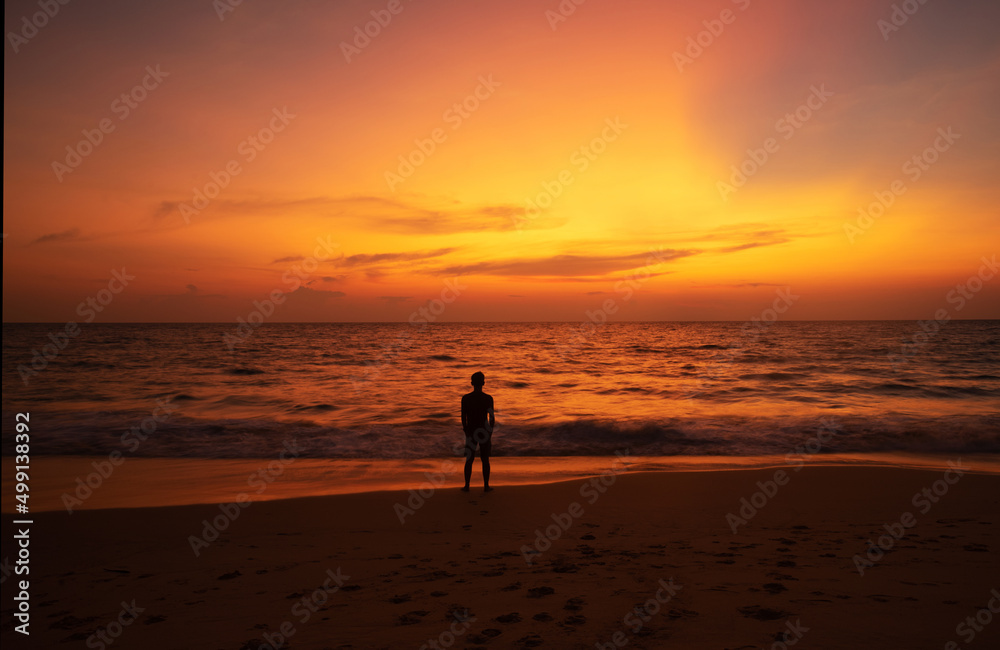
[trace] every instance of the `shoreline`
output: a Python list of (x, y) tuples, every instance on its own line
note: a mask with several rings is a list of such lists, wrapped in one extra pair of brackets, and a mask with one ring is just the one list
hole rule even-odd
[[(332, 495), (457, 488), (462, 485), (463, 458), (381, 459), (326, 459), (283, 457), (267, 459), (161, 458), (122, 458), (116, 466), (105, 456), (41, 456), (31, 459), (31, 512), (184, 506), (232, 502), (244, 496), (250, 501), (268, 501)], [(717, 472), (785, 469), (794, 472), (803, 467), (874, 467), (930, 471), (947, 469), (949, 462), (960, 458), (973, 474), (1000, 475), (1000, 454), (940, 454), (880, 453), (872, 454), (807, 454), (790, 459), (784, 456), (695, 456), (635, 457), (630, 456), (528, 457), (499, 456), (492, 459), (494, 487), (551, 484), (598, 476), (627, 464), (627, 473)], [(13, 494), (13, 457), (4, 457), (3, 494)], [(473, 486), (482, 484), (481, 465), (478, 457), (473, 468)], [(4, 500), (2, 512), (13, 514), (14, 500)]]

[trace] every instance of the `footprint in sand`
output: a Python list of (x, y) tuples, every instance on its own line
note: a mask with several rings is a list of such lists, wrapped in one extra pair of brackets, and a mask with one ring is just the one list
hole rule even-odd
[(397, 618), (396, 625), (410, 625), (420, 623), (423, 617), (427, 616), (430, 612), (422, 610), (409, 612)]
[(521, 616), (517, 611), (512, 613), (506, 614), (496, 617), (496, 621), (501, 623), (508, 624), (518, 623), (522, 620)]
[(776, 572), (772, 572), (767, 574), (767, 576), (775, 580), (788, 581), (796, 581), (799, 579), (794, 576), (789, 575)]
[(567, 600), (565, 605), (564, 605), (563, 609), (569, 611), (581, 611), (586, 603), (582, 597), (575, 597)]
[(448, 595), (448, 592), (440, 591), (434, 591), (430, 593), (430, 596), (435, 597), (443, 597)]
[(477, 644), (485, 644), (503, 633), (499, 630), (490, 628), (484, 630), (478, 634), (474, 634), (469, 637), (469, 642)]
[(521, 648), (532, 648), (541, 646), (543, 643), (542, 637), (536, 634), (528, 635), (517, 640), (516, 647)]
[(585, 616), (581, 615), (571, 615), (564, 619), (560, 624), (561, 626), (566, 627), (573, 627), (580, 626), (585, 624), (587, 620)]
[(772, 595), (780, 593), (789, 590), (783, 584), (774, 582), (776, 583), (767, 583), (763, 585), (763, 589)]
[(168, 619), (162, 615), (157, 615), (155, 616), (151, 616), (146, 618), (143, 622), (146, 625), (150, 625), (162, 622)]
[(534, 621), (545, 622), (551, 622), (555, 618), (546, 612), (541, 612), (536, 614), (532, 617)]
[(412, 599), (410, 594), (402, 594), (400, 595), (395, 595), (387, 600), (392, 603), (397, 604), (408, 602)]
[(219, 580), (227, 580), (236, 578), (242, 576), (242, 574), (239, 570), (233, 571), (235, 572), (227, 573), (222, 575), (217, 578)]
[(501, 588), (499, 591), (505, 592), (516, 591), (520, 589), (522, 585), (520, 582), (516, 582)]
[(547, 586), (542, 586), (529, 589), (527, 593), (529, 598), (540, 598), (544, 596), (554, 594), (555, 592), (554, 588)]
[(745, 617), (761, 621), (770, 621), (785, 618), (793, 615), (789, 612), (776, 609), (762, 607), (755, 605), (743, 607), (737, 609)]

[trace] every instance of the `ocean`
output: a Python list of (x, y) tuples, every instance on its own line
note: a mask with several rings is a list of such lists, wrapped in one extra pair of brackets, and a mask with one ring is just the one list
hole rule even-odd
[[(621, 450), (637, 456), (735, 456), (907, 452), (937, 454), (1000, 453), (1000, 321), (952, 321), (935, 330), (911, 321), (752, 323), (724, 322), (606, 323), (267, 324), (238, 331), (235, 324), (90, 324), (74, 337), (59, 337), (64, 328), (56, 324), (5, 324), (3, 331), (3, 412), (8, 423), (17, 412), (31, 412), (32, 455), (105, 455), (117, 450), (128, 456), (171, 458), (273, 458), (292, 440), (304, 458), (351, 459), (406, 459), (454, 456), (463, 439), (458, 408), (473, 371), (485, 372), (487, 392), (495, 397), (497, 423), (493, 449), (496, 456), (610, 456)], [(14, 436), (4, 436), (3, 454), (14, 454)]]

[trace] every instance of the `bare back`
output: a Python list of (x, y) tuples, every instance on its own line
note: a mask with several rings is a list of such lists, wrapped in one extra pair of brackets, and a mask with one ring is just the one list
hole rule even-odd
[(481, 391), (473, 391), (463, 396), (461, 404), (463, 429), (467, 435), (471, 435), (480, 429), (484, 429), (488, 432), (492, 433), (494, 402), (492, 396)]

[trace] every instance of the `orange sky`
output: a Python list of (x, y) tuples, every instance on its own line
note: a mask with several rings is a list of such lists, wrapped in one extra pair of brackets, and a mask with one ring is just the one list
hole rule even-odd
[[(1000, 318), (1000, 278), (988, 282), (956, 312), (946, 297), (998, 252), (1000, 44), (995, 35), (1000, 9), (996, 2), (927, 2), (891, 32), (892, 2), (588, 0), (557, 22), (558, 0), (473, 3), (422, 0), (243, 2), (220, 17), (209, 1), (69, 3), (37, 30), (23, 27), (36, 2), (6, 3), (4, 210), (4, 320), (9, 321), (82, 321), (78, 305), (108, 288), (114, 270), (134, 276), (96, 317), (98, 321), (235, 321), (278, 290), (284, 299), (269, 318), (276, 321), (402, 321), (451, 286), (461, 288), (440, 315), (441, 320), (580, 320), (611, 298), (620, 320), (745, 320), (761, 313), (785, 286), (800, 297), (785, 319), (926, 319), (945, 306), (958, 318)], [(876, 201), (876, 192), (891, 203), (867, 229), (858, 227), (858, 211)], [(369, 41), (346, 47), (374, 16), (387, 21)], [(751, 175), (733, 179), (733, 168), (745, 164)], [(195, 189), (215, 196), (202, 205)], [(400, 155), (419, 164), (401, 169)]]

